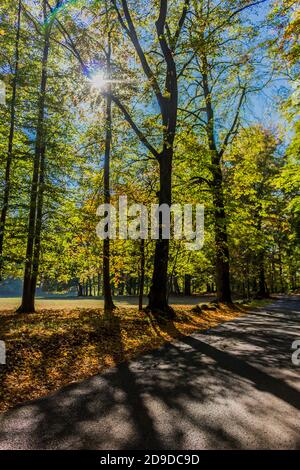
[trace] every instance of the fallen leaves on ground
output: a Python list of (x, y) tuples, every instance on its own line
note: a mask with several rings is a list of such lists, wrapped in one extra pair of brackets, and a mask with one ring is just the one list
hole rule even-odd
[(43, 310), (34, 314), (17, 314), (11, 311), (0, 312), (0, 338), (5, 341), (7, 352), (6, 365), (0, 365), (0, 411), (4, 411), (19, 403), (46, 395), (69, 383), (76, 382), (102, 371), (118, 363), (133, 357), (142, 352), (156, 348), (166, 342), (194, 332), (206, 330), (222, 322), (230, 320), (243, 313), (242, 308), (223, 306), (214, 311), (206, 310), (200, 314), (192, 311), (190, 307), (176, 305), (176, 317), (174, 321), (160, 322), (145, 312), (138, 312), (136, 308), (121, 308), (116, 311), (111, 324), (104, 320), (102, 309), (95, 310), (79, 309), (69, 311), (61, 310)]

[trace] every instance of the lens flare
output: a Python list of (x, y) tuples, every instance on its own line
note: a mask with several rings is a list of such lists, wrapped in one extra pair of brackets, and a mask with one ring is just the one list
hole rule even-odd
[(102, 90), (104, 88), (108, 81), (106, 80), (104, 75), (103, 72), (97, 72), (99, 73), (95, 73), (91, 78), (91, 81), (92, 87), (98, 89), (98, 90)]

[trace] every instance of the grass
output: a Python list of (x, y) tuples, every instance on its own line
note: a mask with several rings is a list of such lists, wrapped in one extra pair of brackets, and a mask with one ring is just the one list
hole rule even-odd
[(242, 303), (243, 306), (250, 309), (259, 308), (266, 306), (274, 302), (274, 299), (253, 299)]
[(197, 331), (203, 331), (243, 314), (245, 309), (238, 307), (234, 309), (224, 306), (214, 311), (204, 311), (200, 314), (195, 313), (187, 306), (176, 307), (176, 319), (172, 322), (159, 323), (152, 317), (131, 307), (118, 309), (111, 327), (103, 320), (103, 309), (41, 310), (38, 314), (18, 315), (10, 310), (0, 312), (0, 339), (5, 341), (7, 352), (6, 365), (0, 365), (0, 411), (4, 411), (22, 402), (46, 395), (69, 383), (76, 382), (102, 371), (118, 363), (133, 357), (143, 352), (157, 347), (182, 335), (187, 335)]
[[(64, 310), (81, 309), (96, 309), (103, 308), (104, 302), (102, 297), (70, 297), (58, 294), (57, 296), (40, 297), (36, 296), (36, 306), (38, 310), (59, 310), (66, 309)], [(172, 297), (169, 299), (171, 305), (195, 305), (200, 301), (211, 300), (210, 296), (190, 297)], [(5, 310), (16, 310), (21, 302), (21, 297), (0, 297), (0, 311)], [(138, 305), (138, 296), (117, 296), (113, 298), (115, 304), (120, 307), (133, 307)], [(144, 305), (147, 305), (148, 298), (145, 296), (144, 301)]]

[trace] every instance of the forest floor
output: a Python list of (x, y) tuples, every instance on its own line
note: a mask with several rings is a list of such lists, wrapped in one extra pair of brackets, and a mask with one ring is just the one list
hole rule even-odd
[(146, 351), (154, 349), (176, 337), (210, 329), (220, 323), (230, 320), (247, 312), (247, 306), (236, 306), (232, 308), (223, 305), (216, 310), (203, 310), (200, 314), (194, 312), (190, 306), (176, 306), (176, 320), (161, 326), (154, 318), (143, 312), (138, 312), (136, 308), (122, 306), (116, 310), (114, 321), (110, 328), (104, 320), (102, 309), (42, 309), (38, 313), (27, 315), (16, 315), (12, 309), (0, 311), (0, 339), (6, 343), (6, 365), (0, 365), (0, 411), (4, 411), (22, 402), (46, 395), (70, 383), (77, 382)]

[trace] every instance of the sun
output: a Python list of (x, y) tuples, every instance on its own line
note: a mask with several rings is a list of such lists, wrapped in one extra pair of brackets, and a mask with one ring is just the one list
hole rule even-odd
[(105, 86), (107, 84), (107, 80), (106, 80), (103, 72), (97, 72), (91, 77), (91, 81), (92, 87), (98, 89), (98, 90), (102, 90)]

